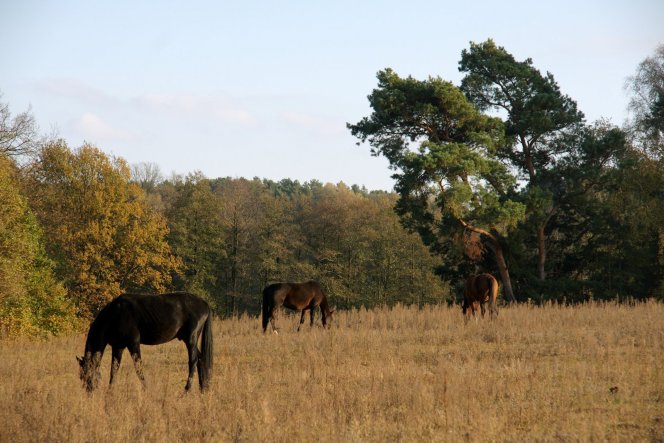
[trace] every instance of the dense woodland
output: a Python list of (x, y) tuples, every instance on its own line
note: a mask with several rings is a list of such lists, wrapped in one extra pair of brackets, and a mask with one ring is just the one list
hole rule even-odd
[(465, 75), (460, 87), (434, 76), (424, 80), (401, 77), (389, 68), (378, 73), (378, 85), (369, 95), (371, 115), (347, 126), (362, 147), (367, 143), (375, 155), (385, 155), (394, 171), (395, 192), (373, 192), (356, 185), (235, 178), (208, 178), (196, 172), (183, 176), (164, 177), (156, 162), (130, 165), (92, 145), (71, 148), (65, 140), (41, 137), (29, 110), (12, 116), (9, 104), (0, 103), (0, 336), (61, 334), (88, 322), (107, 301), (124, 292), (192, 291), (208, 299), (220, 316), (259, 312), (261, 288), (272, 281), (320, 280), (337, 308), (401, 304), (449, 303), (458, 300), (466, 274), (485, 270), (500, 276), (505, 300), (526, 301), (664, 297), (664, 45), (637, 67), (635, 76), (628, 80), (633, 118), (621, 127), (606, 121), (588, 123), (572, 98), (563, 94), (551, 74), (542, 75), (529, 60), (520, 61), (490, 40), (463, 50), (459, 68)]

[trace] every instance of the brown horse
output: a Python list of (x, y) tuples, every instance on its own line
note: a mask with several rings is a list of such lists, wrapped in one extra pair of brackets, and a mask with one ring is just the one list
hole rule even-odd
[(298, 332), (304, 320), (306, 310), (310, 310), (311, 327), (314, 322), (315, 308), (320, 307), (323, 327), (327, 326), (333, 312), (329, 307), (327, 299), (319, 283), (315, 281), (310, 281), (303, 283), (278, 283), (272, 284), (264, 288), (263, 293), (262, 320), (263, 332), (266, 332), (269, 321), (272, 325), (273, 331), (277, 332), (274, 319), (275, 311), (280, 305), (292, 310), (302, 310), (301, 314), (300, 323), (298, 327)]
[(467, 322), (471, 312), (474, 318), (479, 306), (481, 309), (481, 315), (484, 316), (485, 312), (485, 305), (488, 301), (490, 317), (492, 318), (498, 315), (497, 305), (496, 305), (499, 287), (497, 280), (491, 274), (485, 273), (471, 276), (467, 279), (464, 293), (463, 312)]

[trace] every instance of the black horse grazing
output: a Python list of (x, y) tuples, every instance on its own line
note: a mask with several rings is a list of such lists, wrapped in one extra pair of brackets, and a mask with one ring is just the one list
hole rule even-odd
[(481, 309), (481, 315), (484, 316), (485, 312), (485, 304), (488, 303), (490, 316), (492, 318), (498, 315), (498, 311), (496, 305), (499, 287), (496, 279), (491, 274), (485, 273), (471, 276), (467, 279), (464, 294), (464, 299), (462, 309), (467, 322), (471, 312), (474, 318), (479, 306)]
[[(185, 342), (189, 358), (189, 374), (185, 389), (190, 390), (194, 374), (194, 368), (197, 367), (200, 387), (202, 391), (208, 387), (213, 361), (212, 312), (207, 302), (197, 296), (187, 293), (172, 293), (161, 295), (144, 295), (124, 294), (113, 300), (104, 307), (91, 324), (87, 337), (84, 356), (76, 359), (80, 362), (80, 377), (88, 391), (95, 389), (100, 379), (99, 366), (106, 346), (110, 345), (112, 349), (112, 359), (109, 384), (113, 384), (125, 348), (128, 348), (134, 362), (136, 372), (141, 382), (145, 385), (140, 352), (140, 344), (154, 345), (166, 343), (176, 338)], [(201, 336), (201, 351), (198, 347), (198, 341)]]
[(262, 320), (263, 332), (266, 332), (269, 321), (272, 325), (273, 331), (277, 331), (274, 321), (275, 310), (282, 305), (289, 309), (302, 311), (298, 332), (304, 320), (305, 311), (310, 310), (311, 326), (314, 322), (315, 308), (320, 307), (322, 318), (322, 323), (325, 328), (334, 311), (330, 310), (327, 299), (319, 283), (315, 281), (309, 281), (304, 283), (277, 283), (267, 286), (263, 291)]

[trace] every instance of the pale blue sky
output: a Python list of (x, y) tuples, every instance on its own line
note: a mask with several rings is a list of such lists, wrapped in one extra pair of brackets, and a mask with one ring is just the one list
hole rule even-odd
[(536, 2), (532, 1), (331, 1), (187, 1), (68, 1), (0, 0), (0, 90), (15, 114), (30, 106), (43, 132), (57, 131), (74, 148), (85, 140), (132, 163), (156, 162), (165, 174), (201, 171), (209, 177), (263, 177), (277, 180), (287, 178), (366, 185), (370, 189), (391, 189), (392, 183), (385, 159), (370, 157), (368, 146), (357, 146), (344, 125), (370, 114), (366, 97), (376, 85), (375, 72), (390, 66), (400, 75), (424, 79), (431, 75), (459, 83), (458, 60), (470, 41), (479, 42), (492, 38), (520, 60), (530, 57), (539, 70), (553, 73), (563, 92), (575, 99), (590, 123), (604, 116), (620, 126), (626, 117), (627, 95), (623, 88), (626, 77), (664, 41), (664, 4), (661, 0)]

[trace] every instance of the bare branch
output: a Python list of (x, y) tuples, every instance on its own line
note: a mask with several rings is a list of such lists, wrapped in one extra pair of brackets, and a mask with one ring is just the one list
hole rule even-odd
[(30, 109), (13, 117), (11, 115), (8, 104), (0, 102), (0, 154), (11, 156), (23, 156), (35, 152), (38, 144), (38, 139), (35, 121)]

